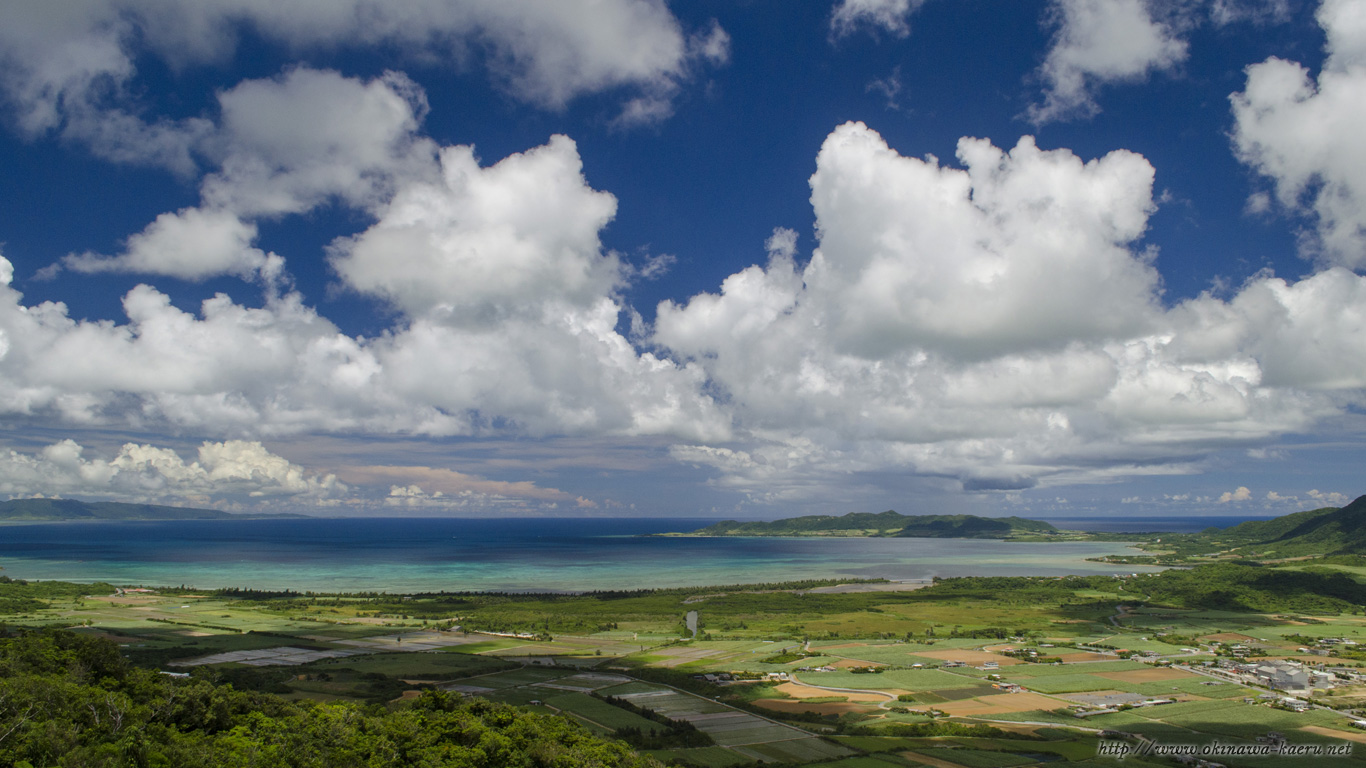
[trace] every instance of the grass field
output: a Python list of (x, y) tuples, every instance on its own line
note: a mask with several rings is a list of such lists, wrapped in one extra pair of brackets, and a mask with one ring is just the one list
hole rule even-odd
[(496, 670), (507, 665), (497, 660), (464, 654), (442, 653), (395, 653), (391, 654), (373, 654), (349, 657), (338, 663), (362, 673), (378, 673), (397, 678), (427, 678), (444, 680), (461, 678)]
[(803, 683), (816, 686), (859, 689), (874, 689), (916, 691), (928, 691), (959, 688), (976, 684), (974, 678), (939, 670), (929, 669), (893, 670), (878, 674), (860, 674), (840, 671), (817, 673), (802, 673), (798, 676)]
[(569, 693), (545, 697), (544, 704), (554, 709), (567, 712), (605, 728), (609, 731), (615, 731), (625, 728), (634, 728), (646, 734), (664, 730), (663, 725), (585, 694), (577, 693)]
[(676, 762), (700, 768), (729, 768), (733, 766), (749, 765), (753, 762), (752, 758), (730, 749), (719, 747), (705, 747), (699, 748), (672, 750), (653, 750), (648, 753), (663, 761)]
[(1039, 762), (1034, 758), (1012, 753), (958, 748), (930, 748), (916, 750), (912, 755), (912, 760), (918, 754), (971, 768), (1007, 768)]

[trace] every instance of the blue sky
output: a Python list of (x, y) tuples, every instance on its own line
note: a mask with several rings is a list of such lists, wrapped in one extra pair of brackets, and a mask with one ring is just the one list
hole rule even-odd
[(826, 3), (741, 2), (378, 0), (39, 3), (21, 0), (0, 10), (0, 333), (0, 493), (349, 515), (710, 515), (748, 518), (880, 510), (1030, 515), (1275, 514), (1344, 503), (1362, 492), (1366, 320), (1366, 0), (838, 0)]

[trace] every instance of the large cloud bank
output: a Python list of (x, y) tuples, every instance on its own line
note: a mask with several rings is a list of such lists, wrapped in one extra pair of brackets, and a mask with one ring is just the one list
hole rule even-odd
[(315, 505), (333, 503), (349, 490), (332, 475), (315, 475), (273, 453), (254, 441), (205, 442), (198, 448), (196, 460), (186, 462), (176, 451), (145, 444), (125, 443), (112, 458), (86, 457), (86, 449), (72, 440), (62, 440), (33, 453), (10, 451), (0, 454), (0, 493), (24, 496), (41, 487), (48, 495), (93, 495), (114, 500), (132, 502), (173, 502), (204, 505), (250, 506), (264, 497), (287, 497), (296, 504), (306, 502)]
[(863, 124), (846, 124), (826, 139), (811, 183), (820, 244), (803, 267), (794, 260), (792, 232), (775, 233), (768, 263), (730, 276), (718, 292), (661, 306), (654, 341), (703, 366), (758, 441), (742, 450), (695, 445), (675, 448), (677, 458), (720, 470), (727, 485), (770, 494), (814, 471), (858, 472), (904, 468), (956, 478), (969, 488), (1018, 488), (1044, 483), (1103, 481), (1120, 475), (1188, 471), (1190, 462), (1213, 449), (1307, 428), (1360, 398), (1366, 376), (1366, 280), (1344, 269), (1331, 269), (1295, 283), (1266, 275), (1250, 281), (1228, 302), (1207, 294), (1165, 310), (1159, 301), (1160, 281), (1138, 243), (1153, 207), (1153, 168), (1141, 157), (1121, 150), (1086, 163), (1065, 150), (1041, 151), (1028, 136), (1008, 153), (978, 139), (959, 143), (960, 169), (899, 155)]
[[(256, 482), (263, 493), (333, 498), (341, 485), (284, 468), (240, 471), (265, 437), (318, 433), (354, 435), (667, 437), (678, 460), (712, 469), (720, 484), (765, 500), (802, 496), (827, 474), (914, 473), (972, 489), (1005, 489), (1190, 471), (1212, 451), (1306, 430), (1361, 403), (1366, 381), (1366, 281), (1360, 276), (1366, 167), (1354, 135), (1363, 70), (1362, 2), (1328, 0), (1320, 13), (1332, 53), (1316, 83), (1297, 65), (1274, 59), (1250, 68), (1246, 90), (1234, 97), (1237, 151), (1273, 184), (1283, 205), (1312, 215), (1320, 271), (1297, 281), (1260, 274), (1226, 298), (1208, 294), (1168, 306), (1144, 236), (1154, 208), (1154, 168), (1132, 151), (1087, 158), (1022, 137), (1011, 149), (963, 138), (954, 164), (905, 156), (859, 122), (836, 127), (821, 148), (810, 183), (818, 243), (805, 257), (796, 233), (778, 229), (768, 243), (768, 260), (727, 277), (718, 291), (660, 305), (652, 328), (639, 323), (623, 297), (635, 272), (600, 240), (618, 201), (589, 183), (575, 143), (566, 136), (489, 163), (468, 146), (440, 146), (422, 133), (424, 92), (398, 72), (366, 80), (303, 67), (222, 91), (216, 115), (174, 124), (151, 123), (81, 95), (96, 82), (129, 78), (123, 25), (135, 23), (164, 56), (198, 57), (133, 3), (76, 5), (47, 17), (29, 2), (6, 6), (0, 17), (52, 25), (47, 40), (82, 44), (58, 72), (42, 54), (1, 78), (23, 131), (61, 130), (112, 157), (123, 151), (199, 176), (199, 205), (166, 212), (131, 234), (119, 254), (74, 253), (53, 268), (198, 280), (232, 274), (259, 284), (260, 306), (219, 294), (190, 312), (148, 283), (123, 296), (124, 320), (84, 320), (62, 303), (27, 304), (0, 256), (0, 417), (17, 422), (164, 430), (224, 440), (192, 465), (140, 444), (107, 459), (86, 459), (74, 444), (11, 457), (0, 473), (10, 494), (105, 484), (130, 499), (163, 487), (172, 498), (217, 498), (214, 482)], [(587, 90), (629, 86), (637, 99), (666, 99), (685, 74), (694, 44), (720, 55), (721, 38), (687, 38), (659, 3), (607, 2), (622, 23), (675, 41), (646, 55), (599, 61), (591, 29), (505, 28), (492, 4), (452, 3), (459, 12), (430, 28), (362, 2), (317, 11), (334, 22), (300, 30), (282, 7), (222, 2), (182, 9), (217, 30), (224, 15), (300, 45), (335, 45), (372, 35), (444, 50), (473, 34), (492, 36), (508, 89), (550, 107)], [(258, 247), (258, 221), (306, 213), (333, 204), (363, 216), (366, 225), (333, 241), (328, 260), (341, 288), (382, 301), (393, 312), (390, 328), (373, 337), (350, 336), (289, 288), (287, 258)], [(356, 470), (390, 484), (394, 505), (423, 506), (464, 493), (511, 493), (569, 505), (576, 497), (550, 488), (474, 486), (460, 477)], [(1180, 58), (1157, 26), (1152, 46), (1113, 67), (1081, 55), (1057, 61), (1090, 72), (1147, 72), (1151, 62)], [(118, 141), (79, 134), (87, 106), (109, 131), (130, 128)], [(901, 19), (919, 4), (843, 3), (850, 14), (886, 10)], [(1083, 73), (1070, 108), (1086, 104), (1092, 81)], [(1061, 36), (1066, 45), (1105, 45), (1103, 36)], [(349, 14), (363, 9), (379, 20), (360, 31)], [(1103, 13), (1147, 12), (1147, 5), (1118, 3)], [(30, 44), (0, 30), (9, 53)], [(1063, 99), (1070, 80), (1058, 73), (1052, 93)], [(541, 36), (533, 52), (516, 47), (531, 32)], [(1102, 11), (1079, 1), (1064, 6), (1078, 14)]]
[(803, 264), (794, 233), (779, 230), (769, 242), (769, 261), (726, 278), (719, 292), (660, 306), (646, 352), (617, 330), (628, 269), (597, 237), (616, 209), (613, 196), (588, 187), (573, 142), (564, 137), (484, 167), (467, 147), (440, 148), (420, 172), (397, 178), (372, 227), (333, 244), (333, 267), (346, 286), (389, 302), (399, 322), (378, 338), (349, 337), (297, 295), (268, 288), (263, 306), (248, 308), (220, 294), (191, 315), (145, 284), (125, 296), (126, 323), (75, 321), (61, 303), (26, 306), (0, 269), (0, 373), (8, 418), (56, 418), (67, 424), (163, 426), (238, 439), (315, 432), (447, 435), (664, 435), (676, 439), (675, 458), (720, 470), (720, 483), (772, 499), (796, 492), (813, 473), (897, 470), (950, 478), (976, 489), (1101, 481), (1124, 475), (1185, 471), (1209, 450), (1258, 442), (1310, 427), (1360, 400), (1366, 381), (1366, 280), (1339, 266), (1295, 282), (1259, 275), (1227, 300), (1207, 295), (1164, 308), (1159, 278), (1141, 241), (1153, 206), (1153, 168), (1140, 156), (1120, 150), (1087, 162), (1066, 150), (1042, 150), (1027, 136), (1008, 152), (976, 138), (959, 142), (959, 168), (900, 155), (864, 124), (839, 126), (824, 143), (810, 184), (820, 243)]

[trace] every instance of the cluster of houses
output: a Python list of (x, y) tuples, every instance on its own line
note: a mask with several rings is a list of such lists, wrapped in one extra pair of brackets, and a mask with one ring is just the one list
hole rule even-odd
[(1177, 703), (1177, 699), (1167, 698), (1145, 698), (1140, 696), (1127, 694), (1117, 694), (1106, 698), (1115, 700), (1111, 702), (1103, 702), (1098, 706), (1078, 706), (1073, 708), (1073, 716), (1079, 719), (1083, 719), (1099, 715), (1115, 713), (1125, 709), (1156, 706)]
[(1339, 645), (1343, 646), (1345, 650), (1355, 650), (1359, 645), (1356, 641), (1341, 637), (1327, 637), (1318, 639), (1317, 644), (1320, 648), (1329, 648), (1333, 646)]
[(788, 682), (791, 678), (788, 672), (751, 673), (735, 672), (722, 672), (693, 675), (693, 679), (700, 680), (719, 685), (726, 685), (741, 682), (750, 682), (756, 680), (765, 680), (775, 682)]
[(1308, 692), (1316, 688), (1333, 688), (1342, 677), (1360, 677), (1353, 672), (1340, 675), (1334, 670), (1308, 667), (1301, 663), (1284, 660), (1272, 660), (1253, 662), (1233, 660), (1220, 660), (1215, 668), (1232, 681), (1263, 686), (1274, 690)]

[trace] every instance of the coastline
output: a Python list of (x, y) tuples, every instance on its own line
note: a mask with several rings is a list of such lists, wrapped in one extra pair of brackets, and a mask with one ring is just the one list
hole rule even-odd
[(140, 585), (170, 585), (329, 593), (582, 592), (847, 579), (919, 580), (966, 575), (1024, 575), (1047, 576), (1157, 572), (1163, 568), (1120, 566), (1087, 560), (1097, 556), (1143, 554), (1119, 541), (1022, 542), (981, 539), (803, 537), (650, 537), (633, 535), (688, 527), (689, 521), (334, 519), (310, 518), (281, 520), (147, 521), (92, 525), (78, 522), (10, 527), (0, 543), (0, 565), (11, 578)]

